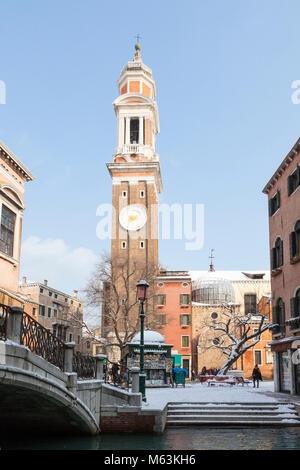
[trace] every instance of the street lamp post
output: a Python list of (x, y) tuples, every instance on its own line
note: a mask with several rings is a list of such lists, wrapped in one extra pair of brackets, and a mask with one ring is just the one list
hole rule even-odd
[(140, 363), (139, 386), (139, 390), (142, 395), (142, 400), (146, 403), (145, 381), (146, 377), (144, 370), (144, 320), (145, 316), (144, 309), (144, 303), (147, 298), (147, 294), (149, 285), (145, 280), (140, 280), (137, 284), (137, 293), (139, 301), (141, 306), (140, 311)]

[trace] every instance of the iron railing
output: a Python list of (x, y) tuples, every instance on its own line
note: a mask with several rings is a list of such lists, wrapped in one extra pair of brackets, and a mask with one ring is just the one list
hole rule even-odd
[(33, 353), (42, 357), (49, 362), (63, 370), (64, 368), (64, 351), (65, 347), (63, 342), (35, 320), (31, 316), (24, 312), (23, 311), (20, 343), (29, 348)]
[(4, 340), (4, 342), (7, 338), (7, 318), (9, 313), (10, 307), (2, 304), (0, 304), (0, 340)]
[(78, 378), (85, 379), (95, 379), (96, 377), (96, 359), (89, 355), (84, 355), (78, 351), (78, 352), (74, 353), (73, 360), (73, 372), (77, 373)]

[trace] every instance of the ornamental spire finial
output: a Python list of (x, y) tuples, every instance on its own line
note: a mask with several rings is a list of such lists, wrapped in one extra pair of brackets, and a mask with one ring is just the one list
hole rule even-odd
[(140, 34), (137, 34), (136, 37), (136, 41), (137, 41), (135, 45), (135, 52), (136, 50), (135, 54), (134, 61), (141, 61), (141, 56), (140, 49), (141, 51), (141, 46), (139, 42), (141, 38)]

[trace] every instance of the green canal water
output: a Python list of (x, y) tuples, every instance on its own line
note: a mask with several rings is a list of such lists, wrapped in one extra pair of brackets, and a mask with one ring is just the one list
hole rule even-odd
[(56, 438), (39, 438), (15, 439), (11, 441), (6, 441), (0, 437), (0, 449), (5, 450), (284, 450), (300, 450), (300, 427), (272, 428), (204, 428), (177, 428), (167, 429), (163, 436), (159, 436), (144, 434), (102, 434), (96, 437)]

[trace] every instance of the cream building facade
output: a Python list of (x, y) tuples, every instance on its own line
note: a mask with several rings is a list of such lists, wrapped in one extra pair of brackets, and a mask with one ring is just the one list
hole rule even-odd
[[(213, 348), (214, 341), (218, 341), (218, 333), (211, 330), (207, 325), (212, 325), (214, 321), (219, 321), (226, 320), (223, 305), (229, 303), (237, 314), (242, 314), (253, 313), (254, 318), (257, 312), (260, 301), (263, 297), (270, 298), (271, 294), (270, 274), (269, 270), (257, 271), (216, 271), (215, 271), (212, 265), (210, 271), (190, 271), (190, 275), (192, 279), (192, 347), (193, 367), (199, 374), (203, 366), (209, 368), (215, 368), (219, 369), (225, 361), (225, 357), (217, 348)], [(264, 362), (270, 363), (268, 340), (260, 343), (263, 349), (260, 356), (262, 361), (261, 366), (265, 365)], [(255, 358), (259, 357), (258, 350), (250, 365), (243, 362), (244, 358), (237, 361), (234, 368), (249, 371), (255, 362)], [(249, 355), (247, 355), (247, 360), (249, 363)], [(263, 335), (268, 336), (268, 331)], [(206, 348), (211, 346), (211, 350)], [(267, 366), (268, 371), (271, 366)], [(253, 328), (256, 326), (254, 321)]]

